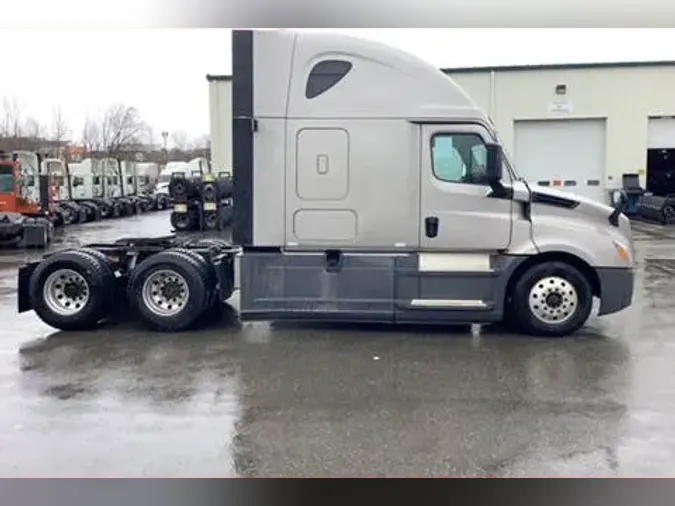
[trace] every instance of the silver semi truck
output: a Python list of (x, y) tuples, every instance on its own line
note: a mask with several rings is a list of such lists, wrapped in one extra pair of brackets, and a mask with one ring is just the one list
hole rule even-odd
[(241, 320), (303, 320), (441, 324), (506, 322), (522, 333), (560, 337), (577, 331), (588, 320), (594, 298), (599, 299), (599, 316), (617, 312), (631, 305), (633, 290), (633, 250), (629, 220), (617, 209), (567, 193), (529, 186), (508, 161), (490, 119), (455, 82), (427, 62), (391, 47), (339, 34), (244, 30), (233, 32), (233, 144), (234, 212), (232, 244), (217, 239), (180, 241), (176, 237), (134, 238), (55, 253), (19, 269), (18, 311), (34, 310), (47, 324), (63, 330), (91, 328), (108, 315), (122, 290), (135, 314), (157, 330), (176, 331), (187, 328), (218, 304), (223, 304), (238, 290)]

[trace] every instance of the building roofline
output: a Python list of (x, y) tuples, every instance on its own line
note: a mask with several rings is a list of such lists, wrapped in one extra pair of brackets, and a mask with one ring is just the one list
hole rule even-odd
[(216, 81), (231, 81), (232, 79), (232, 75), (215, 75), (207, 74), (206, 77), (207, 81), (211, 82)]
[[(618, 68), (630, 68), (671, 67), (675, 66), (675, 60), (660, 60), (658, 61), (639, 61), (617, 62), (572, 63), (539, 64), (527, 65), (478, 66), (476, 67), (451, 67), (441, 68), (441, 71), (447, 74), (474, 73), (489, 72), (511, 72), (534, 71), (557, 70), (611, 69)], [(207, 74), (206, 78), (208, 82), (221, 81), (232, 81), (232, 75), (215, 75)]]
[(617, 62), (574, 63), (537, 64), (531, 65), (514, 65), (492, 66), (445, 68), (440, 69), (446, 74), (469, 73), (489, 72), (493, 71), (498, 72), (526, 71), (561, 70), (605, 69), (618, 68), (635, 68), (654, 67), (675, 66), (675, 60), (662, 60), (660, 61), (639, 61)]

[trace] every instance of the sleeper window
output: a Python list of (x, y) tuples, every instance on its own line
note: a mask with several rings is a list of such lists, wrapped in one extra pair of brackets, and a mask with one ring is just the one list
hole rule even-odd
[(308, 99), (314, 98), (324, 93), (337, 84), (349, 73), (352, 68), (352, 63), (341, 60), (326, 60), (316, 64), (312, 69), (307, 80), (305, 94)]

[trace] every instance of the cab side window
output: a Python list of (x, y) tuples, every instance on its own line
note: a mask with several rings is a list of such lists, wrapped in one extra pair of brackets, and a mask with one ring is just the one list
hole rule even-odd
[(484, 142), (478, 135), (465, 133), (440, 133), (433, 136), (431, 140), (431, 146), (432, 168), (434, 176), (438, 179), (445, 182), (484, 185), (488, 183), (486, 170), (487, 150)]

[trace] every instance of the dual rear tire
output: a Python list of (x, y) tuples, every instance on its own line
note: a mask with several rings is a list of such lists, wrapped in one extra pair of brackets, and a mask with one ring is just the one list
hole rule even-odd
[(216, 276), (212, 266), (199, 254), (185, 249), (172, 249), (149, 257), (135, 268), (127, 284), (127, 297), (133, 309), (145, 324), (154, 330), (169, 332), (181, 331), (192, 327), (203, 314), (213, 307), (216, 300)]
[(70, 250), (57, 253), (47, 258), (38, 265), (32, 275), (29, 284), (29, 295), (34, 311), (47, 324), (57, 329), (69, 331), (86, 330), (95, 326), (110, 313), (114, 303), (115, 288), (116, 282), (112, 267), (106, 256), (97, 251), (83, 248), (76, 250)]
[[(120, 286), (112, 265), (106, 256), (99, 251), (83, 248), (56, 253), (45, 259), (36, 267), (29, 281), (29, 295), (33, 309), (44, 322), (57, 329), (67, 331), (78, 331), (92, 329), (113, 312)], [(190, 329), (216, 302), (216, 276), (212, 265), (195, 252), (178, 248), (156, 254), (142, 261), (133, 271), (126, 284), (127, 299), (132, 309), (148, 327), (158, 331), (175, 332)]]

